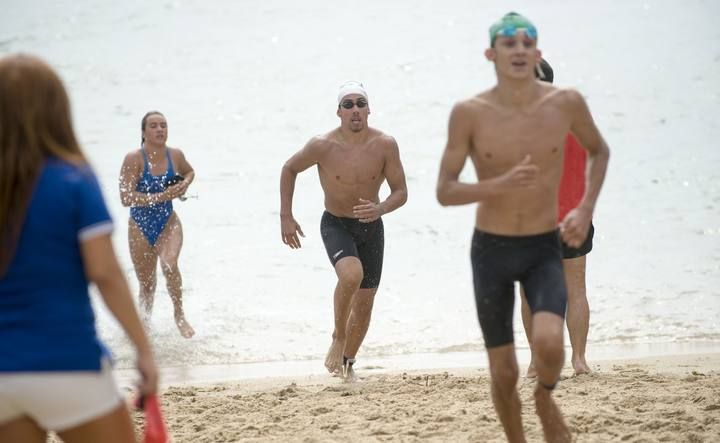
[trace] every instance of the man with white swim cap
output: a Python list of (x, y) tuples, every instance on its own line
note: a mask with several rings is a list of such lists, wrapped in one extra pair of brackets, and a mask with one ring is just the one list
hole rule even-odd
[[(407, 201), (407, 185), (397, 143), (394, 138), (368, 126), (369, 104), (368, 94), (361, 82), (351, 81), (341, 85), (337, 98), (337, 115), (340, 119), (340, 126), (325, 134), (314, 137), (285, 163), (282, 169), (280, 186), (281, 206), (280, 212), (282, 241), (294, 250), (301, 247), (298, 235), (305, 236), (293, 214), (293, 195), (297, 174), (316, 164), (325, 198), (325, 211), (321, 220), (321, 235), (338, 280), (334, 293), (334, 332), (324, 366), (332, 373), (341, 374), (345, 380), (352, 381), (355, 377), (352, 365), (368, 329), (375, 295), (379, 285), (383, 265), (384, 231), (381, 216), (402, 206)], [(388, 197), (382, 202), (379, 197), (380, 186), (386, 181), (390, 189)]]
[(357, 81), (347, 81), (340, 86), (337, 99), (338, 106), (340, 106), (343, 99), (347, 96), (355, 94), (363, 97), (367, 103), (368, 99), (368, 95), (362, 83)]

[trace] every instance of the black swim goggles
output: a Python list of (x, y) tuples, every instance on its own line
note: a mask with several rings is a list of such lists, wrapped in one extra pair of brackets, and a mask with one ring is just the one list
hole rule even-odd
[(367, 107), (368, 103), (364, 98), (360, 98), (355, 101), (348, 99), (343, 100), (340, 104), (342, 107), (349, 110), (356, 106), (361, 109)]

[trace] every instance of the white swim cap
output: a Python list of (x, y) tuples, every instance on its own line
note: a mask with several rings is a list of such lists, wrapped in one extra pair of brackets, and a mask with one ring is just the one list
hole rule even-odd
[(362, 83), (358, 81), (348, 81), (343, 84), (340, 87), (337, 100), (339, 105), (346, 96), (353, 94), (358, 94), (362, 96), (368, 101), (368, 96), (366, 91)]

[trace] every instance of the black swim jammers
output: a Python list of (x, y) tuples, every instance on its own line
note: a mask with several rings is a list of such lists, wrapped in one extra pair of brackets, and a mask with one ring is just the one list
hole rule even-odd
[(515, 296), (515, 281), (520, 282), (523, 286), (531, 312), (548, 311), (564, 317), (566, 308), (567, 292), (563, 271), (561, 241), (557, 230), (542, 234), (527, 236), (509, 236), (497, 235), (475, 230), (472, 241), (471, 256), (477, 314), (487, 349), (513, 343), (513, 315)]
[(369, 223), (361, 223), (358, 219), (339, 217), (335, 216), (325, 211), (321, 219), (320, 231), (330, 261), (333, 266), (343, 257), (353, 256), (359, 259), (363, 268), (363, 279), (359, 288), (378, 288), (381, 277), (384, 251), (384, 227), (381, 218)]

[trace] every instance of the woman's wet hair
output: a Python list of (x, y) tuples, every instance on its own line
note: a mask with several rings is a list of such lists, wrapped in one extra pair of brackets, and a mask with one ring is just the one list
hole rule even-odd
[(46, 159), (52, 157), (79, 164), (86, 161), (78, 143), (73, 128), (68, 96), (60, 78), (48, 64), (36, 57), (23, 54), (14, 54), (0, 58), (0, 276), (5, 272), (14, 252), (28, 205), (38, 176)]
[(161, 112), (157, 111), (148, 111), (143, 117), (141, 121), (141, 142), (143, 145), (145, 140), (144, 136), (144, 132), (146, 128), (147, 120), (150, 116), (155, 115), (159, 115), (163, 117), (166, 117)]

